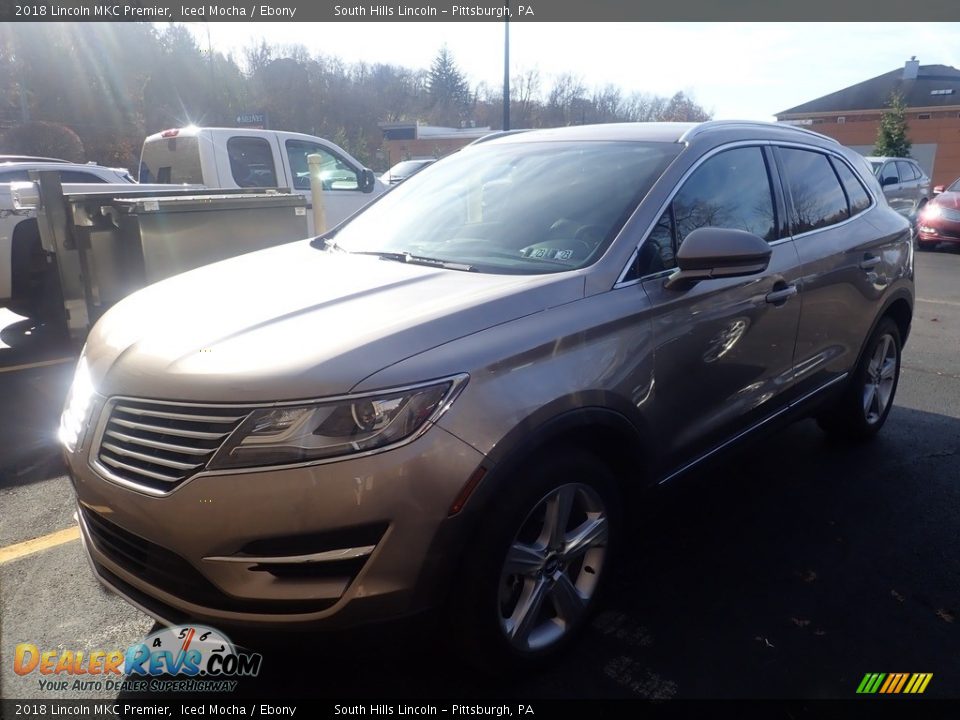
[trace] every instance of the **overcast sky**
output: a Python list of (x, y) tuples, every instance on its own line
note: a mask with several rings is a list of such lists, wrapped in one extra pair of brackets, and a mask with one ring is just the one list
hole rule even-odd
[[(635, 91), (668, 95), (680, 90), (690, 93), (718, 118), (769, 119), (778, 112), (899, 67), (914, 54), (922, 64), (960, 65), (960, 23), (829, 23), (517, 23), (511, 24), (511, 74), (538, 67), (546, 91), (552, 78), (564, 73), (576, 74), (591, 88), (613, 83), (627, 93)], [(243, 58), (242, 49), (264, 38), (269, 44), (304, 44), (312, 54), (336, 55), (348, 61), (385, 62), (426, 69), (444, 42), (473, 85), (483, 82), (499, 88), (503, 74), (503, 24), (494, 22), (453, 23), (415, 22), (373, 23), (214, 23), (190, 23), (201, 47), (206, 47), (208, 29), (213, 48)]]

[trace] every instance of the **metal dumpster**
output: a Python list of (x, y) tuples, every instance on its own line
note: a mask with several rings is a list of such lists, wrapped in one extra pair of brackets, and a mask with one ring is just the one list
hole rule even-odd
[(52, 303), (62, 307), (62, 319), (73, 338), (81, 338), (101, 314), (126, 295), (151, 283), (219, 260), (307, 237), (306, 199), (299, 194), (276, 190), (238, 191), (185, 189), (137, 189), (137, 185), (109, 191), (64, 192), (55, 174), (38, 173), (37, 181), (14, 191), (22, 207), (36, 206), (42, 245), (57, 270), (62, 301)]

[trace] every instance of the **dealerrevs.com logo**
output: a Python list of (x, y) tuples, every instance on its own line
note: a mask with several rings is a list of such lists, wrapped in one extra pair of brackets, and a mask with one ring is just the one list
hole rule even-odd
[(195, 692), (227, 692), (235, 690), (237, 678), (258, 676), (262, 662), (261, 654), (240, 652), (222, 632), (209, 627), (191, 625), (163, 628), (123, 651), (41, 650), (32, 643), (21, 643), (16, 646), (14, 656), (14, 671), (19, 675), (39, 674), (40, 690), (111, 690), (131, 692), (160, 691)]

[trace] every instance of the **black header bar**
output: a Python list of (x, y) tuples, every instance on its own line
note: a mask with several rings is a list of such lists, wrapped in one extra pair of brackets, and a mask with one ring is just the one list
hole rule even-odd
[(83, 0), (40, 0), (36, 1), (0, 0), (0, 22), (68, 21), (95, 22), (139, 21), (144, 22), (380, 22), (429, 21), (452, 22), (501, 22), (508, 17), (511, 22), (630, 22), (653, 21), (733, 21), (738, 22), (783, 21), (948, 21), (960, 19), (960, 5), (942, 0), (846, 0), (806, 0), (802, 2), (775, 2), (771, 0), (687, 0), (681, 2), (610, 0), (526, 0), (522, 3), (491, 0), (381, 0), (354, 2), (347, 0), (238, 0), (234, 2), (187, 0), (126, 1), (118, 3)]

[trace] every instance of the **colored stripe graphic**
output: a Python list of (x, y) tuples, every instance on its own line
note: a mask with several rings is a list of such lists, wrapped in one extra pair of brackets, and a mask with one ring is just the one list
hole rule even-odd
[(902, 673), (900, 679), (895, 688), (891, 690), (894, 693), (900, 693), (909, 676), (909, 673)]
[(923, 694), (932, 679), (933, 673), (866, 673), (857, 688), (856, 694)]

